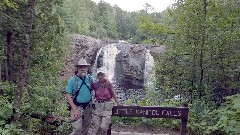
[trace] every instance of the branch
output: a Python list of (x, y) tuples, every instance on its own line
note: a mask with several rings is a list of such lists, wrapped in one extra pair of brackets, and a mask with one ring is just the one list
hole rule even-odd
[(31, 119), (32, 118), (41, 119), (42, 122), (46, 122), (50, 124), (50, 125), (59, 126), (66, 122), (71, 122), (71, 119), (70, 118), (55, 116), (51, 114), (45, 115), (45, 116), (41, 114), (37, 113), (34, 113), (30, 114)]

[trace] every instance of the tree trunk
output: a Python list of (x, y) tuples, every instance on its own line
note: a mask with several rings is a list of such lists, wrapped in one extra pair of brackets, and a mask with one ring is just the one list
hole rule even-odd
[(1, 71), (2, 73), (2, 60), (0, 60), (0, 82), (2, 82), (2, 78), (1, 75), (2, 77)]
[(7, 31), (6, 38), (7, 36), (6, 44), (7, 42), (7, 70), (8, 74), (7, 79), (9, 82), (13, 82), (13, 50), (12, 41), (12, 37), (13, 33), (11, 31)]
[(192, 67), (192, 72), (191, 87), (190, 94), (191, 98), (191, 102), (192, 104), (193, 96), (195, 88), (194, 84), (196, 80), (196, 70), (195, 72), (196, 68), (196, 53), (197, 55), (196, 48), (196, 44), (194, 40), (193, 58), (192, 64), (193, 62)]
[(11, 121), (13, 123), (14, 123), (19, 120), (19, 115), (18, 110), (20, 109), (22, 96), (24, 88), (26, 84), (26, 76), (28, 68), (29, 49), (30, 45), (30, 40), (32, 29), (33, 22), (33, 18), (34, 14), (33, 13), (36, 1), (37, 0), (29, 0), (28, 2), (28, 6), (26, 18), (25, 35), (25, 40), (23, 45), (21, 49), (22, 49), (22, 61), (20, 69), (20, 73), (19, 80), (17, 84), (16, 97), (15, 96), (14, 108), (15, 110), (13, 118)]
[[(2, 82), (2, 78), (1, 75), (2, 77), (1, 71), (2, 73), (2, 60), (0, 60), (0, 82)], [(0, 96), (4, 94), (3, 93), (2, 85), (0, 85)]]
[(204, 12), (204, 17), (203, 21), (204, 19), (203, 25), (203, 29), (201, 38), (201, 42), (200, 57), (200, 82), (199, 93), (199, 97), (200, 99), (203, 95), (203, 82), (204, 74), (203, 59), (203, 51), (205, 44), (205, 39), (206, 23), (206, 15), (207, 11), (206, 10), (207, 4), (206, 0), (204, 0), (204, 4), (203, 8)]

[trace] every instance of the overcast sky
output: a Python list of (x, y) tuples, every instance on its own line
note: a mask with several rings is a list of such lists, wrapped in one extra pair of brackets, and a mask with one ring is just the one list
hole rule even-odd
[[(128, 11), (135, 11), (140, 10), (144, 8), (143, 5), (147, 3), (154, 7), (155, 8), (154, 11), (159, 12), (160, 12), (164, 10), (170, 5), (171, 5), (176, 1), (174, 0), (102, 0), (104, 1), (111, 4), (112, 6), (116, 4), (117, 5), (122, 9)], [(97, 3), (101, 0), (91, 0), (94, 1)]]

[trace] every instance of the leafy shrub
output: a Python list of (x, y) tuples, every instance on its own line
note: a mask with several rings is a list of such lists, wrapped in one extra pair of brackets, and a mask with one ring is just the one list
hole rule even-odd
[[(191, 104), (189, 104), (189, 112), (188, 127), (187, 125), (188, 130), (191, 134), (204, 135), (221, 134), (232, 135), (236, 135), (240, 134), (240, 94), (231, 96), (225, 97), (226, 102), (222, 104), (219, 108), (214, 108), (211, 102), (202, 100), (196, 100)], [(176, 119), (169, 119), (157, 118), (153, 119), (147, 118), (125, 118), (113, 117), (113, 123), (118, 124), (135, 125), (142, 124), (152, 126), (160, 126), (174, 129), (179, 131), (180, 120)], [(147, 96), (143, 99), (139, 101), (139, 106), (154, 106), (177, 107), (181, 106), (182, 102), (181, 100), (177, 100), (173, 98), (171, 99), (167, 99), (160, 101), (155, 99), (160, 99), (157, 97), (161, 97), (161, 94), (159, 94), (155, 91), (148, 91)], [(128, 100), (128, 105), (131, 105), (132, 98)]]
[(207, 106), (205, 102), (197, 103), (193, 104), (191, 109), (190, 107), (190, 110), (188, 127), (190, 131), (199, 134), (207, 134), (218, 134), (235, 135), (240, 134), (240, 103), (239, 105), (240, 99), (240, 94), (235, 95), (231, 96), (225, 98), (226, 102), (221, 105), (218, 109), (212, 109), (208, 107)]

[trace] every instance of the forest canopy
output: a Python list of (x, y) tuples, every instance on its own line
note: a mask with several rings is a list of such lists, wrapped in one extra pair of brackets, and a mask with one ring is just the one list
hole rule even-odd
[[(155, 99), (163, 99), (160, 105), (172, 106), (179, 106), (183, 100), (189, 102), (190, 110), (188, 125), (188, 132), (192, 134), (220, 134), (233, 135), (240, 134), (240, 100), (240, 5), (240, 0), (178, 0), (171, 6), (160, 13), (156, 12), (149, 12), (152, 6), (146, 3), (142, 10), (133, 12), (126, 12), (116, 5), (112, 6), (108, 3), (102, 0), (98, 3), (88, 0), (2, 0), (0, 3), (0, 46), (0, 110), (0, 134), (31, 134), (35, 133), (40, 134), (55, 132), (58, 134), (64, 134), (69, 133), (70, 126), (69, 122), (52, 125), (48, 125), (39, 119), (30, 118), (31, 114), (37, 112), (43, 116), (50, 114), (54, 114), (61, 117), (67, 116), (66, 103), (62, 92), (67, 81), (60, 79), (59, 74), (63, 67), (64, 63), (64, 54), (68, 52), (69, 42), (67, 35), (74, 33), (93, 37), (97, 39), (102, 39), (125, 40), (131, 43), (138, 44), (142, 43), (167, 46), (165, 52), (160, 54), (156, 60), (154, 70), (157, 75), (154, 80), (155, 89), (147, 89), (147, 95), (143, 101), (147, 100), (153, 105), (159, 105)], [(176, 129), (179, 124), (176, 120), (161, 120), (158, 121), (150, 120), (153, 126), (159, 125)], [(128, 119), (133, 124), (150, 122), (140, 119)], [(170, 99), (175, 95), (181, 95), (182, 101), (177, 101)]]

